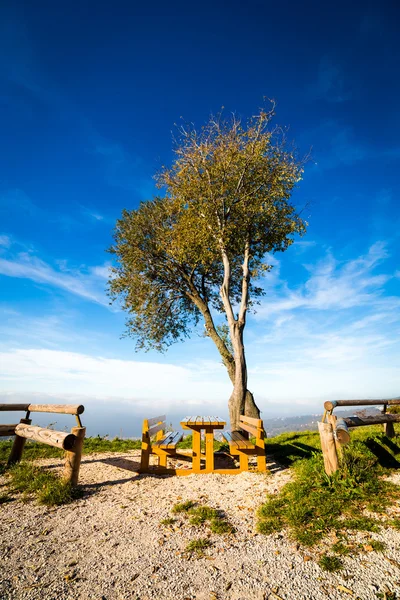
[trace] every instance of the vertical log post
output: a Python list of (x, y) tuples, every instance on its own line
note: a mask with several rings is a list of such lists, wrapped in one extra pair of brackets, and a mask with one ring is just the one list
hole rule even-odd
[(75, 445), (72, 451), (66, 451), (65, 456), (64, 479), (72, 485), (76, 486), (78, 482), (81, 459), (82, 454), (83, 442), (85, 436), (86, 428), (84, 427), (73, 427), (71, 431), (77, 438)]
[[(10, 455), (8, 461), (8, 467), (20, 461), (22, 457), (22, 453), (26, 442), (26, 438), (21, 437), (16, 434), (14, 440)], [(28, 418), (22, 418), (19, 423), (23, 424), (30, 425), (32, 420)]]
[(318, 427), (320, 435), (321, 443), (321, 447), (323, 455), (325, 470), (328, 476), (330, 475), (339, 469), (339, 464), (333, 432), (332, 423), (326, 423), (318, 422)]
[[(395, 437), (395, 435), (394, 424), (391, 422), (387, 422), (389, 423), (384, 423), (383, 428), (384, 426), (384, 433), (388, 438)], [(386, 414), (387, 410), (387, 405), (385, 404), (382, 409), (382, 414)]]

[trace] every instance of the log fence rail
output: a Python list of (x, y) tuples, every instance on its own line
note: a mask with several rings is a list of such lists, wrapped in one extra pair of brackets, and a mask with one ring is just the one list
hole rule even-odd
[[(400, 406), (400, 398), (394, 399), (366, 399), (327, 401), (324, 404), (324, 412), (322, 420), (318, 425), (326, 474), (330, 475), (339, 469), (339, 458), (341, 454), (343, 446), (347, 445), (350, 441), (350, 433), (349, 429), (354, 427), (381, 424), (384, 426), (384, 432), (387, 437), (395, 437), (394, 423), (400, 423), (400, 414), (391, 414), (386, 412), (388, 406)], [(339, 417), (333, 414), (333, 410), (337, 407), (349, 407), (352, 406), (382, 406), (382, 414), (361, 416)]]
[[(27, 414), (23, 417), (18, 424), (10, 424), (0, 425), (0, 436), (15, 437), (7, 465), (15, 464), (21, 460), (26, 440), (29, 439), (65, 450), (64, 480), (75, 486), (78, 482), (83, 445), (86, 429), (81, 422), (80, 416), (84, 411), (84, 405), (31, 404), (0, 404), (0, 412), (23, 411)], [(75, 415), (77, 426), (72, 428), (70, 433), (40, 427), (32, 426), (30, 415), (33, 412)]]

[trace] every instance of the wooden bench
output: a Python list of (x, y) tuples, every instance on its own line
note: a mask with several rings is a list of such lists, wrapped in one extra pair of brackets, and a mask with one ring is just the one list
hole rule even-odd
[(223, 431), (222, 436), (229, 444), (231, 455), (239, 455), (239, 472), (248, 471), (248, 460), (250, 455), (257, 455), (257, 459), (258, 471), (266, 472), (266, 467), (265, 444), (265, 433), (262, 420), (244, 416), (240, 416), (240, 428), (244, 431), (251, 434), (255, 439), (254, 443), (239, 432)]
[(149, 459), (151, 454), (158, 455), (158, 466), (164, 469), (167, 467), (167, 457), (176, 455), (176, 446), (182, 439), (184, 435), (180, 432), (172, 432), (165, 434), (166, 424), (166, 415), (149, 419), (145, 419), (143, 423), (142, 435), (141, 460), (140, 472), (149, 472)]

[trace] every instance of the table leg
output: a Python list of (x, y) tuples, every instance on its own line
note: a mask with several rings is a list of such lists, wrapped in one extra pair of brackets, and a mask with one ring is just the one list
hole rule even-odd
[(192, 468), (194, 473), (199, 473), (201, 466), (201, 430), (193, 430), (193, 445), (192, 464)]
[(212, 428), (206, 428), (205, 431), (206, 458), (206, 468), (207, 472), (214, 472), (214, 437)]

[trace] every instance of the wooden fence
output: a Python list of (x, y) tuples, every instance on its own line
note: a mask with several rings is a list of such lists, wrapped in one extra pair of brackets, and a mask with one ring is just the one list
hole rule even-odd
[[(325, 469), (326, 473), (330, 475), (334, 472), (339, 469), (339, 459), (342, 447), (350, 442), (350, 435), (349, 428), (377, 424), (383, 424), (385, 434), (389, 437), (395, 436), (394, 423), (400, 422), (400, 414), (387, 414), (387, 406), (400, 406), (400, 399), (357, 400), (346, 400), (328, 401), (324, 403), (324, 414), (321, 422), (318, 423)], [(337, 417), (333, 414), (333, 410), (337, 407), (349, 407), (351, 406), (382, 406), (382, 414), (376, 415), (341, 417)]]
[[(0, 404), (0, 411), (23, 411), (27, 414), (17, 424), (6, 424), (0, 425), (0, 436), (15, 436), (8, 462), (8, 466), (14, 464), (21, 460), (24, 447), (27, 439), (33, 440), (65, 450), (65, 462), (63, 478), (73, 485), (77, 485), (79, 477), (79, 471), (86, 428), (82, 426), (80, 416), (84, 411), (84, 405), (31, 404)], [(57, 431), (31, 425), (30, 413), (39, 412), (76, 415), (77, 426), (72, 428), (70, 433)]]

